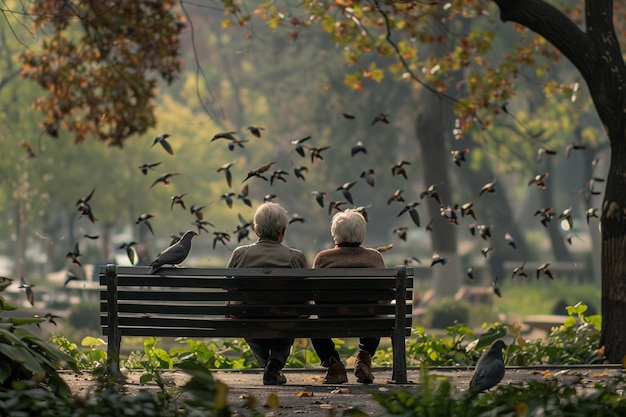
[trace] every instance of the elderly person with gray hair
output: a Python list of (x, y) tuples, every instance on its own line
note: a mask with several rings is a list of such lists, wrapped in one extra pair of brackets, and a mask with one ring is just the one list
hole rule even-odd
[[(259, 206), (254, 215), (254, 231), (258, 237), (257, 241), (251, 244), (237, 247), (233, 252), (226, 267), (242, 268), (257, 267), (290, 268), (307, 268), (308, 264), (304, 254), (299, 250), (290, 248), (282, 244), (287, 226), (289, 222), (289, 217), (286, 210), (278, 204), (272, 202), (268, 202)], [(255, 357), (261, 366), (265, 368), (263, 379), (263, 385), (281, 385), (286, 383), (286, 378), (281, 371), (284, 366), (289, 355), (294, 339), (290, 338), (282, 339), (246, 339)]]
[[(335, 247), (321, 251), (316, 256), (312, 268), (339, 268), (343, 267), (384, 268), (385, 264), (383, 257), (377, 250), (361, 246), (366, 236), (366, 219), (356, 210), (348, 209), (335, 215), (331, 222), (331, 234), (335, 243)], [(321, 361), (322, 366), (328, 368), (323, 382), (329, 384), (340, 384), (348, 381), (345, 367), (341, 361), (339, 355), (331, 338), (313, 338), (312, 343)], [(359, 383), (372, 383), (374, 378), (371, 372), (371, 359), (380, 343), (380, 338), (360, 338), (354, 373)]]

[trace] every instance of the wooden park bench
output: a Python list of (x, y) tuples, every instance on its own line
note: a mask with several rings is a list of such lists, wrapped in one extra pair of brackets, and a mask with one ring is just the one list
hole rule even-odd
[[(405, 338), (410, 335), (413, 285), (413, 269), (400, 266), (393, 268), (335, 268), (313, 269), (271, 268), (163, 268), (157, 274), (149, 275), (147, 266), (130, 267), (107, 265), (99, 269), (102, 332), (108, 339), (108, 373), (119, 375), (120, 344), (122, 336), (212, 338), (304, 338), (327, 337), (347, 338), (368, 337), (391, 337), (393, 353), (392, 383), (407, 383)], [(383, 304), (378, 300), (392, 300)]]

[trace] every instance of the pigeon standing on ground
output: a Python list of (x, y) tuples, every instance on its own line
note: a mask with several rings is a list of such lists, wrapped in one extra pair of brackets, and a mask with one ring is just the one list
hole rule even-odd
[(191, 248), (191, 241), (194, 236), (198, 236), (199, 234), (192, 230), (188, 230), (177, 242), (160, 252), (150, 266), (149, 274), (154, 274), (164, 265), (176, 265), (182, 263), (188, 255)]
[(471, 391), (478, 392), (482, 392), (490, 389), (497, 385), (503, 378), (505, 373), (505, 367), (502, 350), (506, 348), (506, 344), (501, 340), (497, 340), (492, 343), (490, 347), (481, 357), (478, 362), (474, 373), (469, 385)]

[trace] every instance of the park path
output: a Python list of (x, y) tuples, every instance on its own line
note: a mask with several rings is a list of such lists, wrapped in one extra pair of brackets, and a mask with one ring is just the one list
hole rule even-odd
[[(369, 385), (359, 384), (348, 368), (349, 383), (338, 385), (326, 385), (321, 382), (325, 371), (321, 368), (314, 369), (288, 369), (284, 371), (289, 382), (284, 386), (262, 386), (262, 370), (258, 369), (239, 371), (213, 370), (214, 377), (228, 385), (228, 402), (233, 415), (244, 416), (251, 415), (250, 408), (254, 408), (268, 417), (285, 416), (298, 416), (317, 417), (340, 416), (345, 410), (355, 407), (373, 416), (381, 416), (384, 410), (371, 396), (372, 391), (386, 392), (399, 389), (409, 390), (416, 385), (400, 385), (389, 383), (392, 371), (384, 369), (374, 369), (375, 382)], [(624, 372), (617, 366), (601, 366), (533, 367), (509, 367), (501, 384), (519, 383), (538, 380), (556, 379), (563, 382), (580, 380), (581, 386), (591, 390), (596, 382), (616, 377)], [(473, 372), (470, 368), (431, 368), (428, 375), (438, 375), (447, 377), (458, 389), (466, 390)], [(75, 394), (86, 394), (98, 386), (90, 374), (75, 375), (69, 371), (61, 373)], [(124, 390), (130, 394), (142, 389), (158, 390), (154, 384), (139, 385), (140, 372), (128, 372)], [(170, 386), (183, 386), (189, 378), (186, 373), (165, 371), (163, 376)], [(408, 380), (418, 384), (420, 377), (420, 369), (409, 369)]]

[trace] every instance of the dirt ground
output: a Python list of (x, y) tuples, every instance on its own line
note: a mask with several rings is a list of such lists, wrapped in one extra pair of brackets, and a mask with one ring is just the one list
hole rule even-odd
[[(325, 371), (320, 368), (301, 370), (284, 370), (288, 383), (282, 386), (262, 386), (262, 370), (258, 369), (242, 371), (214, 371), (213, 376), (228, 386), (228, 403), (234, 416), (250, 416), (253, 408), (268, 417), (303, 415), (309, 417), (320, 417), (341, 416), (344, 411), (355, 408), (374, 416), (384, 415), (384, 409), (376, 402), (371, 394), (373, 391), (386, 392), (399, 389), (410, 390), (415, 384), (400, 385), (389, 383), (392, 371), (383, 369), (374, 369), (375, 380), (373, 384), (358, 384), (350, 368), (348, 371), (349, 383), (338, 385), (326, 385), (321, 382)], [(514, 383), (535, 379), (542, 380), (554, 378), (564, 381), (571, 379), (581, 380), (582, 384), (590, 389), (598, 381), (615, 376), (623, 372), (618, 366), (570, 366), (568, 367), (548, 367), (508, 368), (501, 384)], [(473, 373), (473, 369), (445, 368), (429, 369), (429, 374), (446, 376), (459, 389), (466, 389)], [(64, 372), (63, 376), (75, 394), (83, 394), (95, 388), (97, 384), (90, 374), (77, 375), (70, 372)], [(139, 385), (140, 372), (128, 372), (124, 391), (131, 395), (142, 389), (158, 390), (155, 384)], [(189, 378), (184, 372), (166, 372), (162, 375), (171, 386), (183, 386)], [(414, 383), (419, 383), (419, 369), (409, 369), (407, 378)]]

